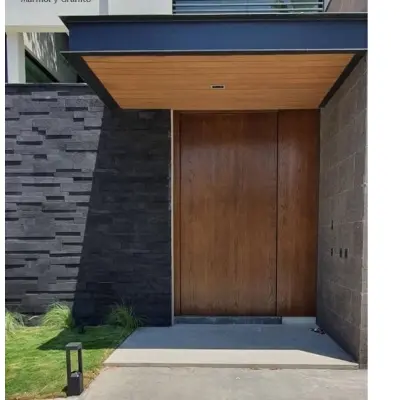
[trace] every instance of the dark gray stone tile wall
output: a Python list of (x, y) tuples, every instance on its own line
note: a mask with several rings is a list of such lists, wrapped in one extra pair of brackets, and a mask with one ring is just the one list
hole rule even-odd
[(317, 321), (343, 348), (349, 352), (363, 365), (367, 364), (367, 242), (366, 238), (367, 226), (367, 176), (366, 172), (367, 130), (367, 60), (363, 58), (328, 104), (321, 112), (319, 222), (319, 250), (317, 300)]
[(102, 322), (112, 304), (124, 302), (133, 305), (138, 315), (143, 316), (148, 325), (165, 325), (171, 323), (171, 255), (169, 170), (170, 162), (170, 111), (135, 111), (111, 113), (86, 85), (51, 85), (6, 85), (6, 178), (6, 307), (30, 315), (42, 314), (53, 301), (64, 301), (71, 305), (78, 320), (83, 323), (94, 324)]

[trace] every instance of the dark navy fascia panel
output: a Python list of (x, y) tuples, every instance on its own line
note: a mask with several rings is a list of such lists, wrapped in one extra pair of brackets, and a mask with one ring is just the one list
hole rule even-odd
[(362, 18), (312, 19), (289, 18), (284, 20), (280, 19), (222, 19), (180, 20), (159, 20), (155, 19), (127, 21), (108, 21), (104, 18), (99, 21), (73, 21), (73, 18), (65, 18), (64, 21), (69, 29), (70, 37), (69, 45), (72, 52), (135, 52), (143, 53), (206, 52), (312, 52), (342, 52), (363, 51), (367, 49), (367, 20)]

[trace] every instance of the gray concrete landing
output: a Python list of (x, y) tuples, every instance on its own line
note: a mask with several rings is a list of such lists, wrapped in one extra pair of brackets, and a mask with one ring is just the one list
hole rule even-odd
[(321, 335), (311, 331), (308, 325), (200, 325), (180, 324), (169, 327), (141, 328), (128, 337), (125, 341), (105, 362), (105, 366), (146, 367), (208, 367), (301, 369), (355, 369), (359, 366), (327, 335)]

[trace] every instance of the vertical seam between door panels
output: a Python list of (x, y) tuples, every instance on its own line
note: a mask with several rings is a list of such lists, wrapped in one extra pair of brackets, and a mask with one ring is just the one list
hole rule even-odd
[(181, 193), (182, 189), (182, 170), (181, 166), (182, 162), (181, 158), (182, 154), (182, 145), (181, 147), (182, 135), (181, 129), (182, 123), (182, 114), (180, 114), (178, 118), (178, 137), (177, 150), (179, 153), (179, 166), (178, 164), (179, 172), (178, 186), (179, 188), (178, 194), (179, 200), (179, 206), (178, 210), (179, 216), (178, 218), (179, 228), (179, 278), (180, 276), (179, 283), (179, 312), (182, 316), (182, 267), (181, 269), (182, 262), (181, 257), (182, 259), (182, 245), (181, 241), (182, 233), (181, 235), (182, 225), (182, 206), (181, 201), (182, 197)]
[(279, 218), (279, 139), (280, 125), (279, 127), (280, 119), (280, 113), (278, 110), (276, 113), (276, 240), (275, 238), (276, 244), (276, 251), (275, 268), (276, 272), (275, 281), (275, 288), (276, 292), (275, 297), (275, 316), (278, 316), (278, 247), (279, 249), (278, 242)]

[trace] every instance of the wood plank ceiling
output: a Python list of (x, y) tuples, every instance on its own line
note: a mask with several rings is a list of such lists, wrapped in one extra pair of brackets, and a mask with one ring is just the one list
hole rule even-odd
[[(83, 56), (84, 60), (121, 108), (130, 109), (216, 110), (259, 110), (288, 109), (317, 109), (323, 99), (353, 57), (353, 54), (292, 54), (290, 55), (165, 55)], [(211, 88), (214, 84), (224, 88)]]

